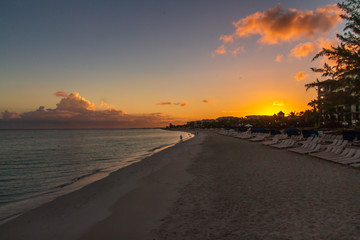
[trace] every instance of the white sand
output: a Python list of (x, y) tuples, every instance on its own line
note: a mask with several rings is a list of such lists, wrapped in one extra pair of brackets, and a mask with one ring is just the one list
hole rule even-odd
[(159, 239), (328, 239), (360, 239), (360, 171), (358, 170), (286, 151), (263, 146), (260, 144), (228, 137), (210, 135), (204, 142), (203, 153), (196, 160), (189, 170), (195, 176), (192, 182), (182, 189), (180, 199), (176, 202), (162, 225), (157, 231)]
[(360, 171), (358, 170), (286, 151), (263, 146), (261, 144), (210, 133), (201, 133), (201, 136), (161, 152), (146, 160), (123, 169), (102, 180), (73, 193), (59, 198), (12, 221), (0, 226), (0, 239), (194, 239), (360, 239)]

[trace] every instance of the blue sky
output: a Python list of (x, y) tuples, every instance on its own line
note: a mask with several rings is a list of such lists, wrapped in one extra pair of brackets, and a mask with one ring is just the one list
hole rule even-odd
[[(255, 106), (274, 101), (288, 102), (289, 109), (299, 111), (314, 97), (314, 93), (305, 92), (304, 83), (313, 81), (315, 77), (308, 68), (314, 65), (311, 61), (313, 54), (300, 59), (287, 57), (296, 44), (316, 39), (303, 39), (275, 44), (259, 44), (257, 35), (241, 38), (236, 43), (245, 49), (235, 56), (223, 55), (214, 55), (214, 51), (221, 45), (220, 36), (232, 34), (235, 29), (232, 23), (258, 12), (264, 12), (277, 6), (279, 0), (245, 1), (13, 1), (0, 1), (0, 40), (1, 44), (0, 65), (0, 111), (11, 110), (19, 113), (33, 110), (39, 107), (54, 108), (59, 101), (53, 94), (61, 90), (69, 93), (78, 92), (83, 97), (96, 104), (105, 101), (117, 108), (132, 114), (149, 113), (161, 113), (184, 119), (212, 118), (233, 112), (240, 116), (265, 113)], [(299, 11), (314, 10), (337, 1), (307, 0), (303, 1), (281, 1), (284, 10), (290, 8)], [(310, 75), (305, 81), (297, 82), (292, 77), (300, 70)], [(333, 38), (336, 31), (341, 31), (341, 24), (318, 37)], [(167, 102), (187, 102), (187, 107), (169, 106), (162, 106), (156, 103)], [(274, 58), (282, 54), (286, 59), (282, 64), (276, 63)], [(262, 102), (255, 101), (264, 95), (270, 95)], [(201, 101), (206, 99), (211, 103), (205, 106)]]

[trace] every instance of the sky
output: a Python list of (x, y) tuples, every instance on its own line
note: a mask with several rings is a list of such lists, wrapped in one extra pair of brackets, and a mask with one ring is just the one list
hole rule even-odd
[(270, 115), (282, 111), (287, 114), (293, 111), (298, 112), (308, 109), (307, 103), (316, 97), (315, 90), (306, 91), (304, 85), (319, 78), (310, 68), (322, 65), (324, 60), (311, 61), (320, 48), (337, 44), (335, 34), (342, 31), (343, 27), (335, 1), (329, 0), (261, 0), (245, 1), (241, 0), (213, 1), (125, 1), (106, 0), (98, 1), (63, 1), (9, 0), (0, 2), (0, 107), (1, 117), (0, 126), (14, 128), (21, 125), (27, 127), (162, 127), (170, 123), (179, 124), (194, 120), (211, 119), (223, 116)]

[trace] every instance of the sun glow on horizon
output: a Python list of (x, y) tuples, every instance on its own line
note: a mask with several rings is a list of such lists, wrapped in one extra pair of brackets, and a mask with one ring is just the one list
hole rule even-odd
[(231, 114), (235, 115), (239, 117), (245, 117), (249, 115), (262, 115), (273, 116), (273, 115), (278, 113), (281, 111), (285, 113), (287, 115), (291, 112), (300, 112), (309, 109), (308, 105), (291, 102), (283, 101), (264, 101), (266, 102), (261, 102), (247, 107), (239, 110), (230, 111), (226, 111), (227, 114)]
[[(274, 115), (281, 111), (287, 115), (291, 112), (300, 112), (311, 108), (306, 104), (318, 96), (314, 88), (306, 92), (304, 85), (313, 82), (319, 76), (309, 69), (325, 63), (320, 60), (312, 62), (312, 57), (323, 48), (336, 44), (335, 33), (340, 32), (341, 20), (334, 0), (296, 1), (286, 1), (264, 0), (252, 2), (245, 6), (241, 1), (222, 2), (214, 1), (205, 8), (203, 3), (186, 1), (170, 1), (159, 4), (150, 4), (146, 1), (128, 1), (125, 5), (121, 1), (81, 3), (59, 2), (59, 9), (68, 9), (67, 16), (56, 12), (48, 16), (47, 24), (43, 24), (44, 13), (53, 12), (54, 6), (50, 3), (37, 3), (21, 0), (24, 7), (19, 8), (12, 0), (2, 4), (4, 24), (4, 39), (4, 53), (0, 57), (4, 67), (0, 74), (2, 85), (0, 89), (0, 121), (10, 123), (33, 122), (40, 126), (56, 127), (64, 122), (69, 126), (78, 126), (85, 121), (97, 126), (156, 127), (204, 119), (214, 119), (225, 116), (244, 117), (251, 115)], [(34, 33), (35, 38), (28, 38), (29, 33)], [(188, 14), (186, 19), (180, 18), (184, 13)], [(139, 14), (133, 14), (134, 9), (139, 10)], [(146, 28), (141, 22), (147, 22)]]

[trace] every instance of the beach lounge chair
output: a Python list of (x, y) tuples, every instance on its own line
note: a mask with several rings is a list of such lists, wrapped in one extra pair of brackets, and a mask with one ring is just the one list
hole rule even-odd
[(338, 156), (342, 152), (343, 148), (342, 146), (332, 146), (330, 151), (326, 152), (318, 153), (320, 154), (316, 155), (318, 157), (323, 159), (328, 160), (328, 158), (332, 158)]
[(348, 159), (354, 156), (356, 152), (356, 149), (350, 148), (345, 148), (338, 156), (330, 157), (329, 156), (327, 160), (333, 161), (336, 162), (341, 160)]
[(350, 164), (350, 166), (357, 168), (359, 168), (360, 167), (360, 163), (356, 163), (354, 164)]
[(294, 146), (295, 142), (295, 141), (291, 139), (286, 139), (288, 140), (285, 140), (278, 144), (271, 145), (269, 146), (274, 147), (280, 149), (289, 148)]
[[(305, 154), (312, 153), (320, 151), (320, 150), (322, 147), (322, 145), (321, 144), (313, 143), (307, 143), (300, 147), (295, 150), (294, 152), (302, 154)], [(290, 149), (289, 149), (290, 151), (292, 150)]]
[(249, 131), (245, 132), (244, 132), (237, 135), (235, 137), (242, 139), (250, 139), (252, 136), (251, 132)]
[(339, 147), (328, 145), (323, 146), (325, 147), (324, 149), (326, 150), (315, 153), (310, 153), (311, 156), (321, 158), (323, 156), (325, 156), (331, 152), (338, 148)]
[(275, 136), (272, 140), (263, 142), (262, 144), (266, 146), (273, 145), (278, 143), (281, 141), (277, 138)]
[(360, 149), (358, 150), (357, 150), (355, 154), (351, 157), (346, 159), (342, 159), (335, 162), (346, 165), (349, 164), (359, 163), (360, 161)]
[(313, 137), (308, 137), (306, 140), (298, 142), (299, 145), (304, 145), (302, 144), (308, 143), (312, 141), (314, 137), (312, 136)]
[(329, 152), (333, 150), (333, 146), (329, 145), (327, 145), (326, 147), (325, 145), (325, 150), (320, 152), (314, 153), (310, 153), (311, 156), (318, 157), (320, 158), (321, 156), (325, 155)]
[(260, 135), (254, 136), (256, 137), (248, 140), (255, 142), (260, 142), (266, 140), (264, 139), (270, 136), (269, 134), (262, 134)]
[(304, 144), (299, 147), (293, 148), (288, 150), (294, 152), (299, 153), (303, 151), (305, 150), (303, 149), (307, 149), (311, 144), (312, 143), (306, 143)]
[(321, 151), (319, 150), (323, 147), (321, 146), (323, 145), (314, 143), (313, 144), (303, 151), (299, 153), (303, 154), (307, 154), (316, 152)]
[(339, 146), (343, 146), (344, 147), (348, 144), (348, 140), (342, 140), (342, 141), (339, 145)]

